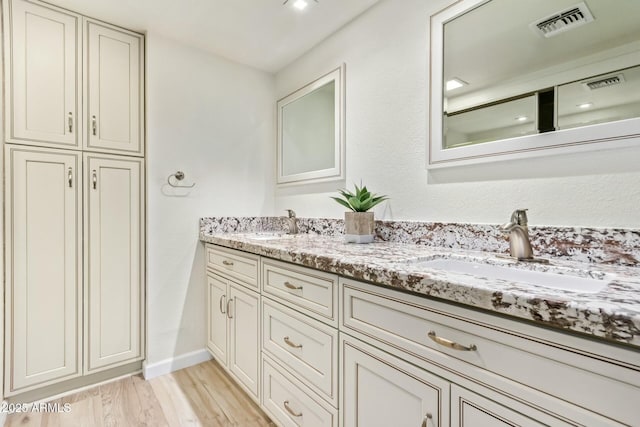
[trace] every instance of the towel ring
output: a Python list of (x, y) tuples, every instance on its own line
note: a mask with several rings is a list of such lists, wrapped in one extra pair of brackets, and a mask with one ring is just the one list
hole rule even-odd
[[(185, 176), (184, 172), (180, 171), (178, 171), (173, 174), (169, 175), (167, 179), (167, 183), (172, 187), (177, 188), (193, 188), (196, 184), (194, 183), (190, 185), (183, 185), (179, 184), (185, 177)], [(172, 183), (172, 178), (174, 178), (176, 182), (177, 183)]]

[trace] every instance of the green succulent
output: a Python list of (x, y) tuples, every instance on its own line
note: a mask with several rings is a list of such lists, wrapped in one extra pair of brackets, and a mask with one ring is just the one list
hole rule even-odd
[(389, 198), (385, 195), (379, 196), (367, 190), (366, 186), (358, 187), (358, 185), (354, 184), (355, 189), (355, 193), (352, 192), (345, 189), (341, 190), (338, 190), (342, 197), (330, 197), (345, 207), (355, 212), (365, 212), (377, 205), (383, 201)]

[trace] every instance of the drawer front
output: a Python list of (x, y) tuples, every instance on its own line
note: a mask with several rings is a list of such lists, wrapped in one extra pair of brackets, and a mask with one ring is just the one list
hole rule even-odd
[[(363, 334), (422, 359), (461, 374), (469, 373), (473, 366), (575, 404), (584, 408), (622, 421), (633, 419), (634, 401), (640, 401), (640, 388), (587, 370), (588, 363), (594, 363), (588, 357), (559, 348), (530, 341), (513, 333), (507, 333), (479, 324), (473, 320), (472, 313), (468, 313), (466, 318), (430, 309), (431, 302), (426, 299), (379, 288), (345, 279), (341, 283), (342, 294), (342, 328)], [(577, 390), (575, 384), (581, 384)], [(611, 399), (612, 394), (618, 398)]]
[(258, 272), (259, 256), (221, 247), (206, 245), (206, 268), (231, 278), (238, 280), (252, 288), (258, 289)]
[(286, 371), (264, 356), (263, 361), (263, 406), (267, 414), (279, 425), (285, 427), (338, 427), (337, 411), (318, 397), (310, 390), (286, 373)]
[(283, 302), (293, 304), (315, 318), (337, 327), (337, 276), (335, 275), (263, 258), (262, 262), (263, 282), (263, 292)]
[(263, 350), (284, 366), (295, 372), (295, 376), (312, 389), (323, 396), (337, 406), (337, 356), (338, 351), (337, 342), (338, 331), (334, 329), (263, 297)]

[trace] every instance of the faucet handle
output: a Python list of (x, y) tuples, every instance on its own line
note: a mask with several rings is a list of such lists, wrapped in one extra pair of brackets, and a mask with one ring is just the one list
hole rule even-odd
[(288, 209), (284, 210), (288, 213), (288, 217), (291, 218), (296, 218), (296, 214), (294, 210), (290, 209)]
[(510, 221), (515, 224), (525, 227), (528, 225), (528, 220), (526, 212), (529, 209), (517, 209), (512, 213)]

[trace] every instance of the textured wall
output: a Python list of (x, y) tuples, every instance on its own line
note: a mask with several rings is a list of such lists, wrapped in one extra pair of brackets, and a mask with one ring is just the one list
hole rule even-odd
[[(147, 36), (148, 193), (148, 364), (203, 348), (206, 340), (204, 257), (203, 247), (198, 240), (198, 218), (212, 214), (253, 215), (272, 211), (272, 192), (275, 168), (273, 151), (275, 98), (273, 76), (220, 58), (153, 34)], [(167, 176), (178, 170), (186, 172), (185, 181), (198, 183), (192, 191), (170, 189), (166, 184)]]
[(282, 96), (342, 63), (346, 63), (346, 181), (276, 190), (275, 214), (281, 214), (284, 208), (294, 208), (301, 217), (342, 217), (343, 208), (328, 198), (338, 188), (361, 180), (373, 190), (391, 196), (389, 203), (376, 208), (376, 217), (383, 219), (481, 223), (501, 223), (506, 221), (514, 208), (529, 208), (530, 224), (537, 225), (610, 227), (640, 227), (638, 204), (640, 200), (640, 139), (634, 142), (637, 148), (544, 157), (536, 159), (503, 162), (429, 172), (425, 169), (428, 128), (428, 82), (429, 16), (447, 5), (450, 1), (384, 0), (278, 73), (276, 77), (277, 96)]

